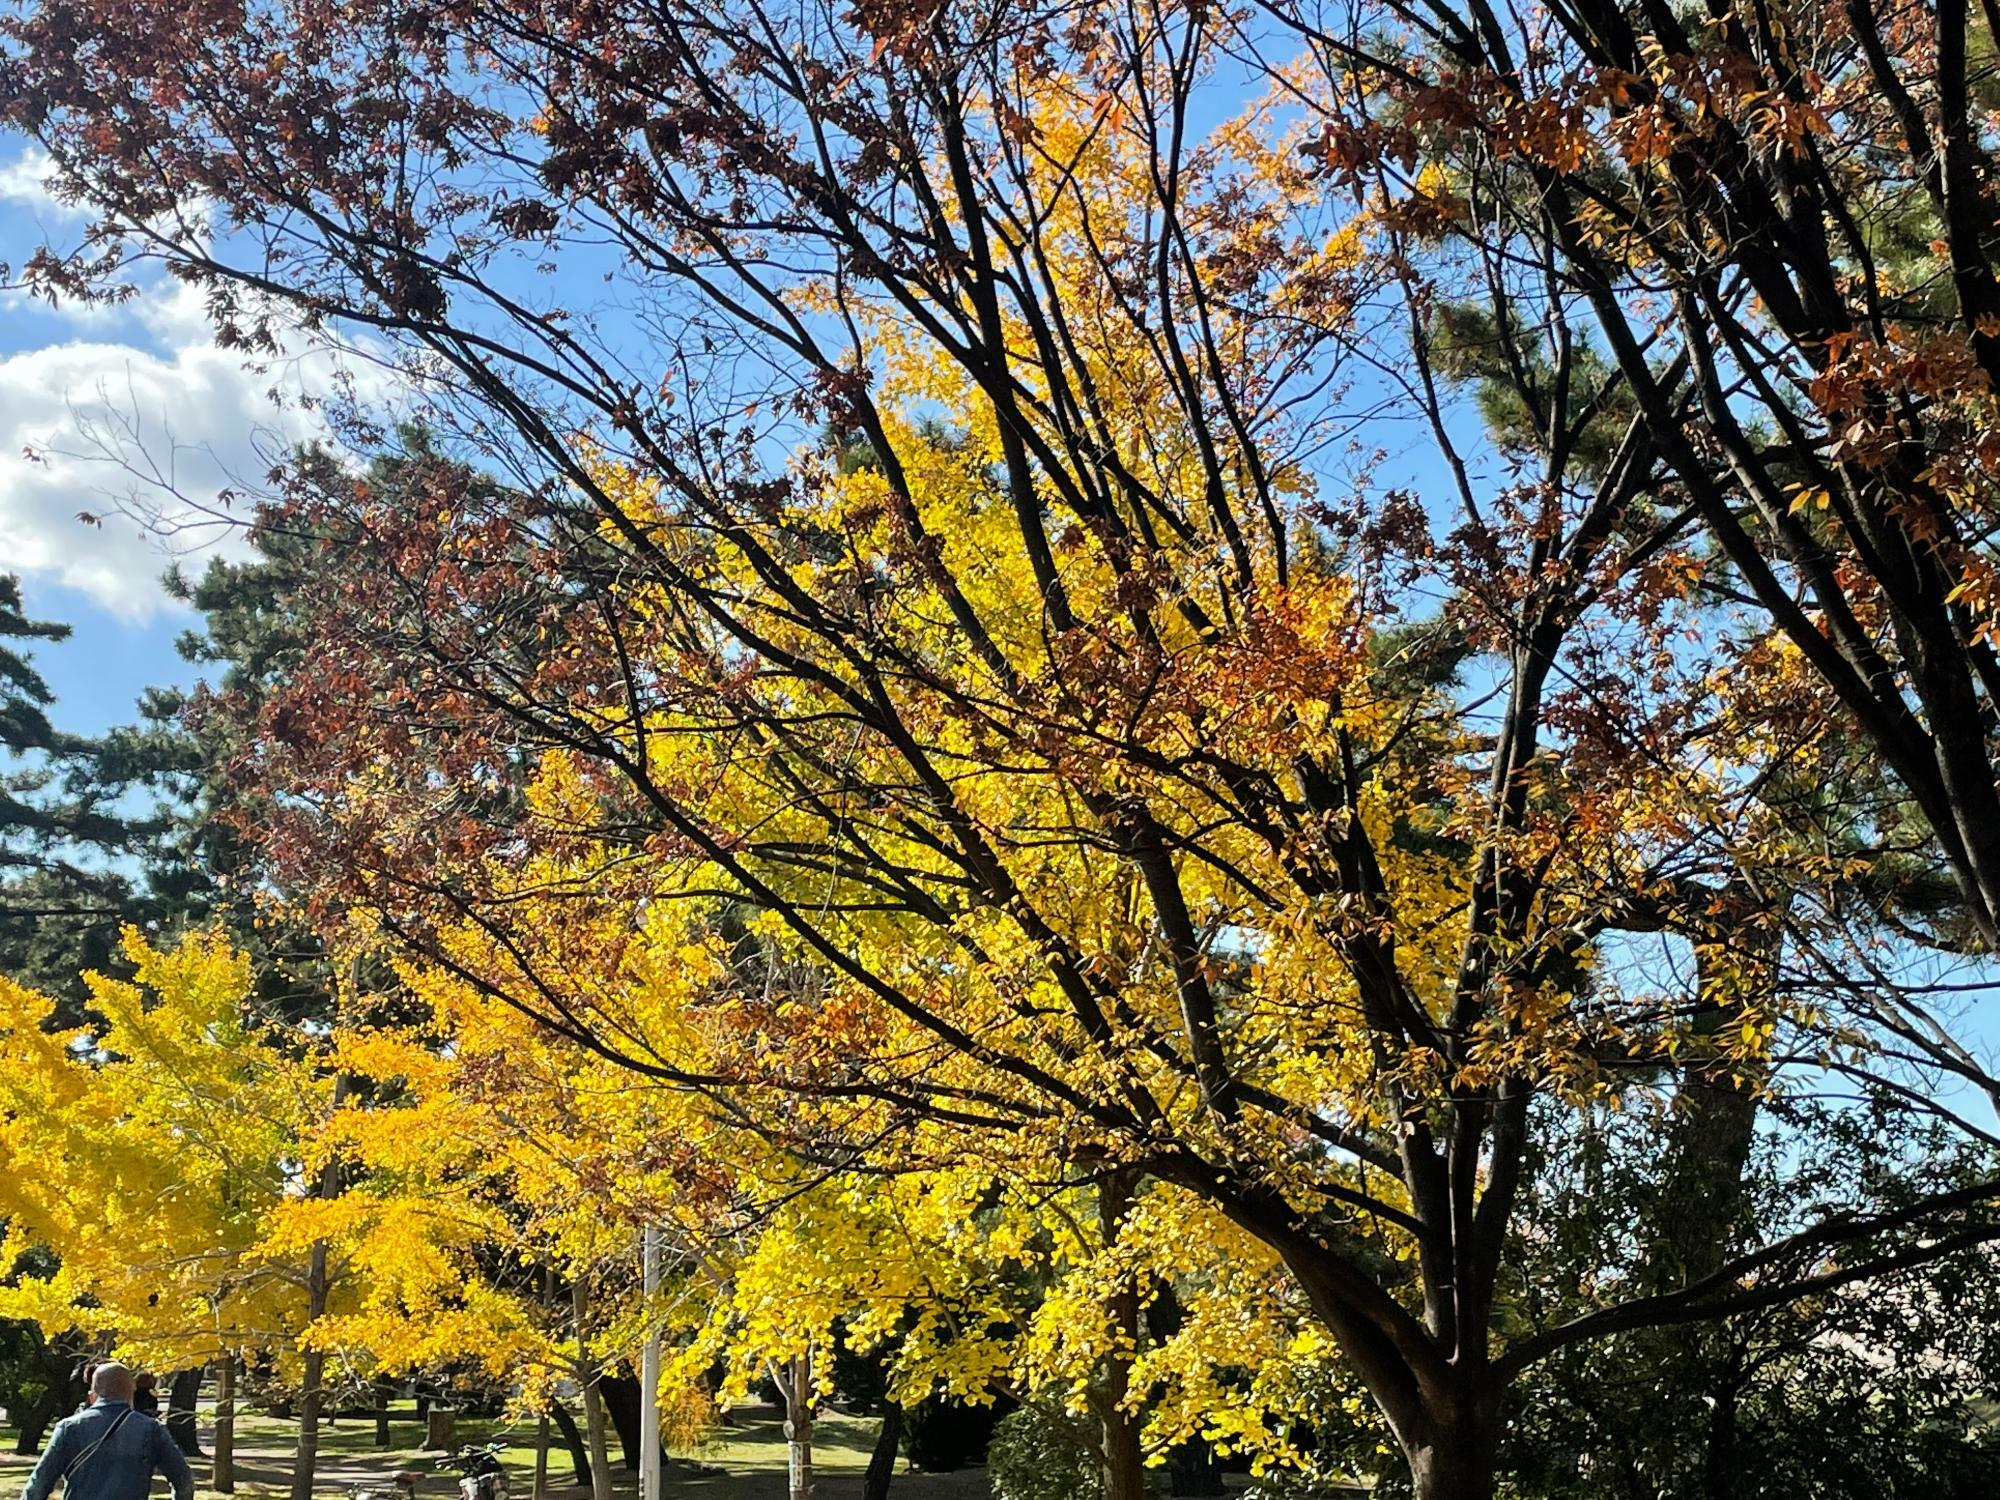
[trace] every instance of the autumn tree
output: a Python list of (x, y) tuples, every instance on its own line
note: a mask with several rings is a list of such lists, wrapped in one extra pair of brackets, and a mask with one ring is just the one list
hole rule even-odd
[[(263, 522), (317, 536), (308, 648), (245, 742), (274, 875), (330, 926), (350, 922), (638, 1077), (693, 1095), (812, 1169), (910, 1178), (947, 1160), (1034, 1184), (1132, 1185), (1169, 1224), (1221, 1217), (1270, 1257), (1376, 1405), (1426, 1500), (1491, 1495), (1512, 1388), (1543, 1361), (1598, 1340), (1791, 1305), (1986, 1243), (1995, 1184), (1981, 1173), (1909, 1197), (1857, 1172), (1800, 1216), (1595, 1270), (1586, 1302), (1533, 1295), (1520, 1218), (1570, 1110), (1629, 1110), (1656, 1129), (1651, 1211), (1689, 1199), (1709, 1131), (1748, 1151), (1763, 1097), (1867, 1077), (1925, 1098), (1903, 1065), (1963, 1066), (1930, 1017), (1912, 1018), (1880, 912), (1843, 899), (1857, 872), (1771, 791), (1840, 747), (1824, 715), (1761, 712), (1756, 676), (1807, 704), (1835, 664), (1817, 623), (1759, 574), (1745, 635), (1718, 623), (1711, 532), (1738, 572), (1770, 571), (1711, 477), (1734, 417), (1709, 324), (1675, 354), (1618, 340), (1648, 289), (1623, 278), (1597, 293), (1602, 355), (1545, 317), (1546, 352), (1521, 352), (1504, 301), (1488, 317), (1538, 438), (1502, 464), (1466, 464), (1430, 364), (1430, 309), (1477, 304), (1421, 260), (1453, 212), (1455, 128), (1501, 159), (1571, 151), (1563, 107), (1511, 102), (1566, 60), (1500, 51), (1572, 20), (1368, 5), (1336, 20), (1143, 7), (1111, 15), (999, 4), (478, 4), (178, 13), (47, 0), (8, 25), (5, 106), (103, 222), (79, 253), (30, 268), (52, 295), (96, 295), (130, 255), (154, 255), (206, 289), (224, 339), (269, 354), (288, 319), (403, 359), (443, 433), (520, 479), (504, 493), (434, 452), (390, 496), (348, 473), (307, 472)], [(1979, 907), (1980, 792), (1956, 806), (1976, 705), (1889, 764)], [(579, 983), (568, 960), (577, 935), (639, 914), (731, 981), (701, 992)], [(1427, 505), (1372, 452), (1348, 450), (1352, 403), (1393, 408), (1409, 374), (1459, 506)], [(1508, 286), (1593, 265), (1595, 227), (1536, 189), (1467, 201), (1472, 223), (1522, 202), (1557, 225), (1549, 255), (1500, 255)], [(1119, 1274), (1075, 1325), (1079, 1360), (1128, 1379), (1130, 1280)], [(1668, 46), (1677, 86), (1796, 123), (1785, 84), (1740, 98)], [(1905, 681), (1868, 668), (1846, 698), (1878, 730)], [(1824, 521), (1811, 483), (1759, 511), (1775, 534)], [(1920, 631), (1901, 658), (1918, 692), (1957, 692)], [(1860, 985), (1796, 955), (1873, 954)], [(1708, 178), (1668, 156), (1663, 181), (1705, 205)], [(1617, 10), (1603, 24), (1646, 67), (1656, 51)], [(1582, 149), (1550, 170), (1580, 193), (1597, 163)], [(1698, 406), (1718, 436), (1695, 450), (1673, 425)], [(1265, 44), (1308, 47), (1303, 66), (1257, 64)], [(1270, 95), (1221, 109), (1247, 72)], [(1749, 307), (1726, 264), (1717, 307)], [(1607, 80), (1605, 112), (1644, 91)]]
[(1898, 794), (1875, 830), (1885, 845), (1916, 837), (1957, 886), (1965, 919), (1990, 949), (2000, 938), (2000, 754), (1992, 465), (2000, 309), (1993, 236), (1995, 11), (1989, 6), (1875, 4), (1680, 7), (1606, 0), (1546, 9), (1338, 0), (1269, 10), (1327, 86), (1295, 95), (1317, 122), (1308, 149), (1331, 193), (1388, 208), (1408, 313), (1394, 366), (1413, 415), (1447, 409), (1436, 387), (1470, 342), (1494, 379), (1493, 393), (1537, 451), (1573, 447), (1593, 412), (1622, 412), (1660, 489), (1696, 516), (1729, 569), (1711, 585), (1782, 640), (1787, 672), (1812, 685), (1811, 712), (1839, 714), (1861, 737)]
[[(212, 738), (220, 723), (199, 727), (186, 721), (187, 694), (154, 688), (140, 698), (133, 721), (91, 738), (63, 732), (51, 721), (52, 699), (24, 655), (11, 660), (7, 734), (11, 750), (36, 762), (9, 782), (4, 883), (0, 885), (0, 974), (64, 1002), (51, 1023), (67, 1027), (94, 1016), (89, 973), (129, 977), (132, 961), (119, 936), (123, 927), (141, 925), (159, 943), (223, 919), (236, 943), (256, 953), (255, 983), (273, 1014), (325, 1013), (330, 1007), (326, 978), (312, 946), (293, 923), (255, 920), (250, 901), (259, 884), (252, 849), (221, 816), (232, 792), (222, 771), (230, 746)], [(203, 614), (203, 628), (183, 635), (182, 656), (216, 670), (222, 685), (239, 696), (252, 695), (283, 661), (285, 568), (281, 537), (253, 562), (214, 560), (197, 586), (170, 569), (167, 586)], [(196, 1453), (195, 1404), (206, 1370), (199, 1362), (173, 1371), (167, 1390), (169, 1430), (188, 1453)], [(18, 611), (10, 632), (60, 641), (67, 628), (20, 621)]]
[[(609, 1486), (606, 1372), (632, 1360), (658, 1315), (639, 1295), (638, 1234), (645, 1223), (660, 1223), (678, 1248), (712, 1213), (719, 1166), (704, 1154), (671, 1097), (634, 1100), (628, 1074), (544, 1032), (518, 1013), (467, 1003), (466, 992), (445, 976), (407, 970), (403, 1014), (347, 1020), (337, 1035), (339, 1065), (367, 1097), (335, 1118), (329, 1134), (367, 1182), (347, 1195), (347, 1256), (365, 1269), (366, 1290), (350, 1313), (326, 1325), (329, 1344), (365, 1351), (387, 1371), (415, 1371), (451, 1363), (479, 1363), (496, 1379), (521, 1382), (526, 1406), (551, 1412), (557, 1385), (573, 1379), (581, 1392), (587, 1452), (577, 1467), (596, 1486)], [(692, 1392), (668, 1388), (668, 1431), (687, 1437), (701, 1422), (689, 1415)]]
[[(214, 1360), (226, 1371), (245, 1352), (267, 1348), (288, 1359), (307, 1322), (304, 1256), (290, 1254), (302, 1154), (328, 1103), (327, 1083), (295, 1042), (274, 1037), (255, 1012), (249, 963), (216, 936), (192, 936), (171, 950), (158, 949), (128, 927), (122, 953), (133, 977), (86, 976), (92, 1022), (64, 1024), (66, 1005), (0, 978), (0, 1042), (6, 1057), (0, 1103), (8, 1261), (43, 1251), (39, 1273), (16, 1274), (0, 1296), (6, 1314), (35, 1322), (49, 1338), (76, 1331), (106, 1340), (148, 1365), (200, 1369)], [(218, 1458), (217, 1485), (229, 1488), (228, 1465)]]
[[(422, 1367), (456, 1348), (513, 1366), (536, 1405), (570, 1360), (567, 1350), (509, 1336), (530, 1323), (531, 1279), (507, 1267), (547, 1267), (549, 1284), (588, 1284), (581, 1329), (596, 1362), (632, 1360), (646, 1331), (663, 1332), (669, 1353), (662, 1395), (670, 1437), (694, 1438), (723, 1404), (775, 1374), (798, 1409), (794, 1490), (812, 1489), (810, 1415), (836, 1383), (841, 1355), (874, 1359), (890, 1403), (1020, 1401), (1037, 1408), (1128, 1483), (1198, 1434), (1261, 1465), (1297, 1462), (1296, 1428), (1325, 1418), (1298, 1372), (1331, 1355), (1274, 1257), (1219, 1216), (1142, 1190), (1117, 1198), (1086, 1180), (1046, 1184), (941, 1157), (891, 1177), (801, 1159), (750, 1110), (720, 1108), (700, 1090), (649, 1086), (630, 1066), (490, 997), (457, 970), (485, 960), (483, 935), (457, 933), (448, 960), (401, 965), (412, 1018), (342, 1028), (338, 1066), (368, 1094), (369, 1106), (344, 1112), (335, 1128), (342, 1154), (364, 1172), (382, 1206), (357, 1217), (348, 1259), (372, 1268), (361, 1304), (326, 1337), (399, 1366)], [(737, 1056), (737, 1028), (700, 1017), (763, 1004), (776, 978), (738, 922), (730, 950), (687, 941), (677, 925), (556, 894), (554, 865), (529, 867), (539, 893), (518, 903), (516, 936), (559, 946), (565, 986), (638, 1037), (678, 1036), (677, 1055), (727, 1065)], [(666, 1246), (665, 1288), (650, 1305), (634, 1295), (637, 1231), (650, 1223)], [(407, 1255), (420, 1222), (443, 1254)], [(1129, 1464), (1105, 1451), (1114, 1431), (1134, 1440)], [(787, 974), (793, 1006), (810, 973)], [(1116, 1371), (1132, 1403), (1119, 1402), (1108, 1377)]]

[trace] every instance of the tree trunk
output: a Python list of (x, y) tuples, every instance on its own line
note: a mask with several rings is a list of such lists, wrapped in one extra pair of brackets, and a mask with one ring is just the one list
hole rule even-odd
[(424, 1447), (425, 1451), (450, 1452), (455, 1446), (455, 1426), (457, 1414), (456, 1408), (433, 1404), (425, 1414), (425, 1432)]
[[(301, 1390), (298, 1406), (299, 1427), (290, 1495), (291, 1500), (313, 1500), (320, 1417), (323, 1401), (324, 1351), (312, 1346), (303, 1353)], [(311, 1246), (307, 1271), (307, 1327), (310, 1331), (327, 1312), (330, 1281), (327, 1244), (322, 1239)], [(337, 1197), (342, 1187), (342, 1171), (338, 1159), (329, 1159), (322, 1165), (314, 1193), (323, 1200)], [(349, 1075), (340, 1072), (335, 1076), (329, 1108), (338, 1112), (351, 1087)]]
[(234, 1353), (225, 1353), (217, 1364), (217, 1396), (215, 1412), (210, 1487), (219, 1493), (229, 1494), (234, 1492), (235, 1485), (233, 1467), (236, 1376)]
[(1642, 1278), (1653, 1291), (1668, 1292), (1716, 1272), (1741, 1241), (1749, 1203), (1745, 1174), (1754, 1141), (1764, 1069), (1758, 1062), (1730, 1056), (1726, 1033), (1746, 1004), (1769, 1004), (1774, 996), (1783, 927), (1764, 918), (1764, 901), (1739, 881), (1732, 881), (1718, 899), (1717, 931), (1695, 946), (1697, 1009), (1677, 1090), (1660, 1185), (1642, 1225)]
[(1454, 1452), (1446, 1447), (1423, 1451), (1411, 1460), (1412, 1494), (1415, 1500), (1491, 1500), (1495, 1492), (1491, 1461), (1476, 1453)]
[(175, 1372), (170, 1380), (166, 1421), (167, 1430), (183, 1454), (192, 1457), (202, 1456), (198, 1442), (197, 1419), (197, 1402), (205, 1371), (198, 1366)]
[(375, 1425), (375, 1445), (379, 1448), (389, 1448), (392, 1443), (390, 1415), (394, 1392), (392, 1382), (379, 1377), (374, 1381), (376, 1400)]
[[(1756, 1060), (1730, 1057), (1724, 1035), (1745, 1005), (1771, 1003), (1783, 929), (1760, 918), (1756, 894), (1735, 883), (1726, 890), (1716, 941), (1695, 947), (1699, 1008), (1678, 1085), (1660, 1185), (1642, 1223), (1642, 1281), (1657, 1293), (1668, 1293), (1716, 1273), (1742, 1244), (1752, 1209), (1748, 1176), (1766, 1067)], [(1655, 1358), (1679, 1373), (1666, 1387), (1709, 1398), (1704, 1464), (1708, 1500), (1726, 1500), (1735, 1481), (1740, 1355), (1726, 1325), (1715, 1329), (1696, 1324), (1655, 1333)]]
[(65, 1380), (50, 1385), (45, 1392), (23, 1416), (15, 1450), (17, 1454), (32, 1457), (40, 1451), (43, 1437), (51, 1423), (76, 1405), (81, 1398), (74, 1393), (75, 1382)]
[(550, 1419), (548, 1411), (544, 1411), (538, 1416), (531, 1500), (546, 1500), (548, 1487), (548, 1465), (550, 1441)]
[(635, 1473), (639, 1468), (642, 1412), (641, 1385), (637, 1378), (626, 1374), (600, 1373), (599, 1388), (608, 1418), (621, 1446), (624, 1469)]
[(291, 1500), (312, 1500), (316, 1465), (325, 1356), (322, 1351), (312, 1350), (303, 1355), (302, 1392), (298, 1407), (298, 1433), (295, 1445), (294, 1469), (290, 1493)]
[[(1105, 1481), (1104, 1500), (1145, 1500), (1145, 1479), (1139, 1415), (1128, 1409), (1130, 1367), (1137, 1351), (1140, 1315), (1137, 1288), (1128, 1281), (1114, 1296), (1110, 1310), (1116, 1346), (1104, 1361), (1104, 1388), (1100, 1413)], [(1106, 1246), (1116, 1245), (1122, 1219), (1130, 1207), (1133, 1183), (1130, 1173), (1116, 1169), (1107, 1175), (1098, 1190), (1100, 1227)]]
[(595, 1491), (586, 1443), (567, 1408), (557, 1401), (551, 1400), (550, 1414), (568, 1452), (572, 1464), (574, 1483), (579, 1486), (591, 1487)]
[(589, 1351), (587, 1331), (588, 1295), (583, 1277), (579, 1275), (572, 1285), (572, 1302), (578, 1351), (577, 1370), (589, 1447), (589, 1480), (593, 1500), (611, 1500), (612, 1492), (605, 1414), (599, 1388), (600, 1373), (596, 1359)]
[(899, 1402), (885, 1401), (881, 1426), (863, 1478), (863, 1500), (886, 1500), (895, 1469), (903, 1426), (903, 1409)]
[(815, 1418), (812, 1362), (809, 1354), (792, 1359), (772, 1371), (785, 1402), (784, 1434), (787, 1440), (788, 1479), (788, 1500), (813, 1500), (815, 1484), (813, 1443)]
[[(319, 1433), (319, 1421), (323, 1398), (324, 1352), (317, 1348), (308, 1348), (303, 1355), (301, 1388), (298, 1404), (298, 1431), (290, 1496), (292, 1500), (313, 1500), (313, 1493)], [(315, 1322), (325, 1314), (327, 1302), (326, 1246), (318, 1241), (311, 1250), (308, 1274), (308, 1322)]]
[(1491, 1500), (1495, 1493), (1495, 1471), (1501, 1416), (1496, 1402), (1467, 1403), (1438, 1423), (1430, 1424), (1426, 1438), (1415, 1444), (1405, 1443), (1415, 1500)]

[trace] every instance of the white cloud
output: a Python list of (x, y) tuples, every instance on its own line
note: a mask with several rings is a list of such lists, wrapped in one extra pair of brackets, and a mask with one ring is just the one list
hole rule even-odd
[(53, 168), (50, 157), (36, 146), (25, 147), (13, 160), (0, 165), (0, 201), (29, 208), (36, 217), (47, 219), (74, 219), (82, 217), (80, 210), (55, 198), (47, 189), (46, 180)]
[[(0, 290), (0, 311), (14, 312), (10, 331), (0, 330), (0, 570), (72, 585), (123, 619), (137, 623), (176, 607), (158, 582), (171, 559), (239, 547), (243, 502), (230, 511), (220, 497), (259, 484), (275, 458), (302, 439), (323, 435), (324, 424), (309, 402), (333, 393), (340, 364), (332, 352), (316, 349), (253, 370), (239, 354), (214, 347), (203, 290), (136, 262), (138, 295), (124, 302), (47, 304), (18, 289)], [(84, 215), (47, 191), (51, 159), (31, 143), (21, 143), (11, 159), (0, 160), (0, 260), (17, 266), (39, 243), (79, 231)], [(372, 399), (388, 394), (383, 372), (365, 363), (354, 366), (357, 385)], [(77, 519), (81, 512), (101, 518), (97, 526)]]
[[(227, 508), (222, 496), (259, 485), (277, 456), (326, 429), (313, 404), (335, 393), (345, 370), (358, 396), (378, 404), (393, 395), (393, 383), (380, 367), (317, 348), (247, 369), (240, 353), (215, 347), (203, 290), (135, 261), (137, 295), (123, 302), (47, 304), (17, 289), (0, 291), (0, 310), (18, 310), (11, 338), (0, 330), (0, 570), (61, 581), (128, 621), (139, 622), (176, 607), (158, 583), (170, 560), (238, 547), (248, 504)], [(0, 260), (16, 265), (44, 239), (78, 231), (83, 216), (48, 193), (50, 159), (29, 143), (0, 167)], [(52, 340), (41, 347), (17, 347), (38, 337)], [(97, 526), (78, 519), (79, 512), (101, 518)]]
[(324, 423), (300, 398), (325, 396), (335, 385), (337, 357), (322, 350), (257, 370), (245, 368), (240, 353), (215, 348), (198, 313), (199, 294), (164, 285), (157, 289), (163, 304), (141, 324), (175, 336), (159, 350), (113, 341), (69, 341), (0, 358), (0, 570), (53, 578), (80, 590), (120, 617), (137, 622), (175, 606), (158, 584), (168, 562), (241, 546), (237, 524), (249, 508), (224, 496), (258, 486), (275, 458), (298, 442), (323, 433)]

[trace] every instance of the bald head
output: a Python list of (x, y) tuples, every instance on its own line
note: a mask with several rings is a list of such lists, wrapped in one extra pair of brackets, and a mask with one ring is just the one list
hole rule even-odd
[(135, 1374), (129, 1367), (117, 1362), (107, 1362), (97, 1366), (91, 1381), (92, 1394), (99, 1400), (130, 1402), (135, 1392)]

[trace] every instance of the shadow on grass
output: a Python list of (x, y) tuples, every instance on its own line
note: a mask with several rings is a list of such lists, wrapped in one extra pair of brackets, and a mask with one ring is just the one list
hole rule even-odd
[[(732, 1424), (718, 1426), (700, 1446), (670, 1454), (664, 1477), (664, 1500), (787, 1500), (786, 1445), (778, 1413), (765, 1407), (739, 1409)], [(424, 1426), (399, 1412), (391, 1422), (389, 1447), (376, 1446), (374, 1419), (363, 1412), (340, 1418), (322, 1430), (314, 1478), (314, 1497), (343, 1500), (361, 1491), (385, 1492), (399, 1470), (422, 1473), (415, 1500), (456, 1500), (456, 1474), (437, 1468), (438, 1454), (423, 1451)], [(297, 1424), (252, 1411), (238, 1416), (235, 1500), (287, 1500), (294, 1468)], [(815, 1426), (816, 1500), (861, 1500), (862, 1476), (878, 1430), (878, 1419), (826, 1413)], [(453, 1438), (459, 1444), (499, 1439), (507, 1445), (502, 1457), (514, 1500), (530, 1500), (537, 1425), (461, 1418)], [(946, 1474), (918, 1474), (900, 1462), (889, 1500), (989, 1500), (989, 1486), (981, 1468)], [(588, 1500), (589, 1489), (576, 1483), (566, 1448), (555, 1438), (549, 1450), (547, 1500)], [(13, 1455), (14, 1431), (0, 1426), (0, 1490), (17, 1495), (34, 1459)], [(614, 1500), (637, 1500), (637, 1475), (624, 1467), (614, 1438), (611, 1471)], [(193, 1460), (199, 1496), (211, 1496), (209, 1457)], [(212, 1411), (203, 1406), (200, 1428), (204, 1450), (212, 1443)], [(721, 1468), (721, 1474), (692, 1473), (688, 1462)], [(155, 1480), (154, 1496), (167, 1496), (165, 1481)]]

